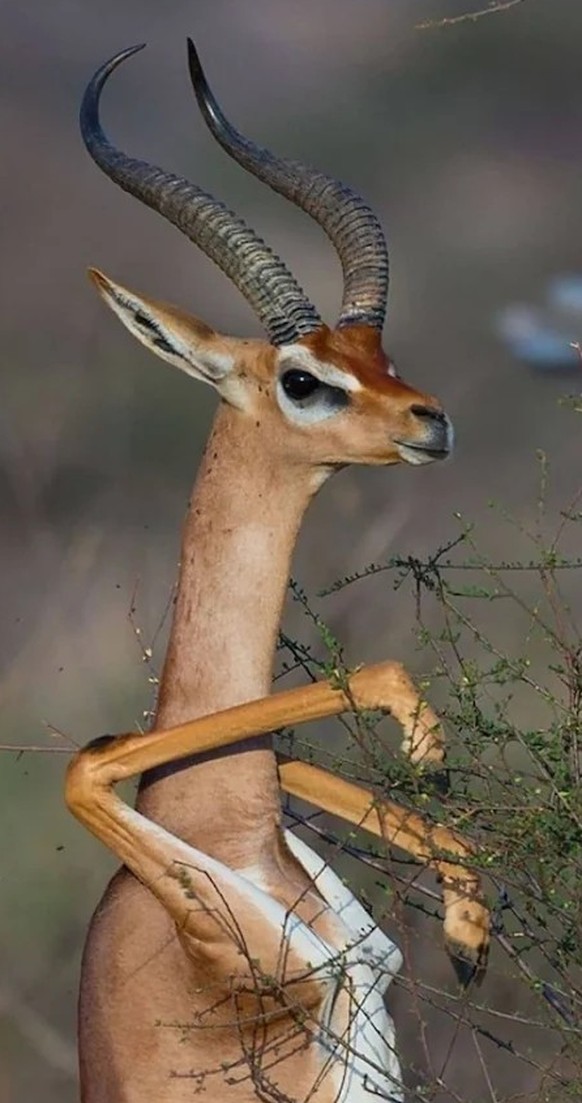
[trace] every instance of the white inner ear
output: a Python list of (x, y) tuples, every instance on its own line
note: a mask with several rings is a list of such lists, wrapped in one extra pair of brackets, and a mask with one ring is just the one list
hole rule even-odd
[(158, 356), (195, 378), (219, 387), (226, 381), (234, 366), (234, 358), (228, 354), (213, 348), (210, 340), (198, 339), (194, 330), (187, 327), (186, 323), (170, 313), (155, 310), (143, 299), (108, 281), (107, 286), (101, 289), (108, 304), (126, 327), (138, 340)]

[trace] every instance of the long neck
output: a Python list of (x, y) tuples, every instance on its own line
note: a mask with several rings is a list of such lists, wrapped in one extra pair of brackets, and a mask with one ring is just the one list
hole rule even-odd
[[(219, 409), (190, 502), (183, 535), (179, 584), (170, 639), (159, 692), (156, 727), (163, 728), (270, 693), (273, 659), (293, 548), (303, 514), (313, 492), (307, 468), (291, 468), (265, 452), (257, 426), (223, 403)], [(274, 834), (280, 815), (275, 762), (269, 739), (247, 741), (218, 756), (207, 756), (145, 779), (138, 805), (148, 815), (193, 844), (204, 842), (204, 850), (232, 863), (244, 862)]]

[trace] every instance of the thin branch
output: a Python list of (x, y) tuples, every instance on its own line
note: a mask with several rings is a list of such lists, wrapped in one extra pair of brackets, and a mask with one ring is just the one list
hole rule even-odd
[(28, 753), (65, 754), (70, 756), (75, 753), (74, 749), (66, 747), (39, 745), (28, 745), (0, 743), (0, 752), (14, 752), (19, 754)]
[(498, 0), (498, 2), (491, 3), (485, 8), (479, 9), (473, 12), (467, 12), (457, 16), (433, 20), (426, 20), (416, 25), (414, 29), (421, 30), (448, 27), (468, 22), (475, 22), (487, 15), (506, 11), (524, 2), (524, 0)]

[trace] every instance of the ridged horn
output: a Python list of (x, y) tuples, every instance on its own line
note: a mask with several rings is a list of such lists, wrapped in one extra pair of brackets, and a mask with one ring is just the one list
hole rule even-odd
[(363, 323), (381, 332), (385, 320), (389, 267), (387, 246), (381, 226), (376, 216), (360, 196), (343, 183), (297, 161), (280, 158), (244, 137), (227, 120), (209, 86), (195, 44), (188, 38), (189, 67), (194, 91), (202, 114), (212, 134), (228, 154), (247, 170), (314, 218), (329, 237), (339, 256), (343, 270), (344, 288), (338, 327)]
[(245, 297), (265, 328), (272, 343), (278, 345), (292, 342), (322, 327), (321, 319), (284, 263), (244, 221), (208, 193), (185, 179), (142, 161), (132, 158), (115, 148), (106, 136), (100, 124), (99, 109), (101, 92), (110, 74), (124, 61), (143, 48), (140, 44), (120, 52), (97, 71), (85, 91), (80, 114), (81, 133), (88, 152), (105, 174), (123, 189), (164, 216), (215, 262)]

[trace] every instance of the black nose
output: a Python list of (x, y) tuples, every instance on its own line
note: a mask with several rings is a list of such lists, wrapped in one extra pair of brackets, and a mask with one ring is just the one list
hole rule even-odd
[(429, 407), (418, 404), (413, 404), (410, 408), (411, 413), (412, 413), (418, 417), (431, 421), (435, 421), (441, 424), (446, 423), (446, 416), (443, 411), (436, 409), (433, 407)]

